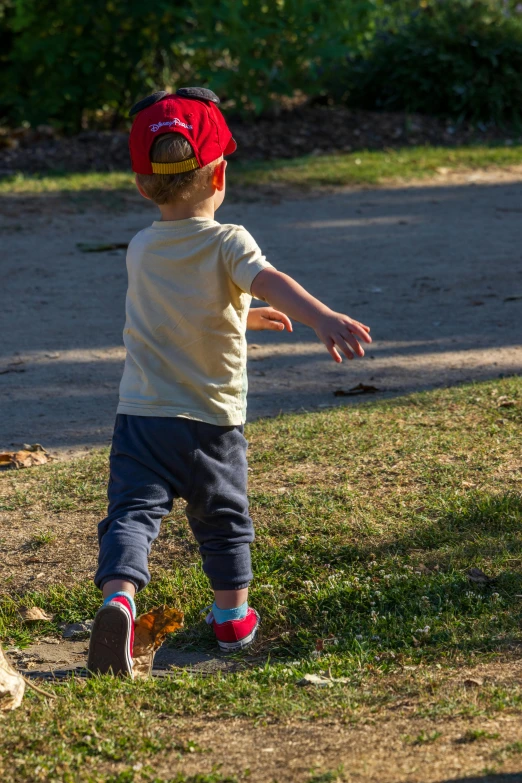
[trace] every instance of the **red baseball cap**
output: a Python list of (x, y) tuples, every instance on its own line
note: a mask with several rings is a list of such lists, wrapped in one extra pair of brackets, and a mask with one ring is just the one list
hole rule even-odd
[[(129, 113), (130, 117), (136, 115), (129, 137), (129, 145), (133, 172), (141, 174), (159, 174), (177, 173), (203, 167), (221, 157), (230, 154), (236, 150), (237, 146), (222, 114), (218, 107), (219, 99), (210, 89), (196, 88), (179, 88), (176, 93), (157, 92), (134, 105)], [(150, 159), (150, 150), (154, 141), (158, 136), (169, 132), (177, 132), (184, 136), (190, 143), (194, 151), (194, 157), (177, 163), (152, 163)]]

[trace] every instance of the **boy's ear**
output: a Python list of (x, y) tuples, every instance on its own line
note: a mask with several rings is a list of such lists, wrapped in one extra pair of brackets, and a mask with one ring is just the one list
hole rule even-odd
[(227, 160), (223, 160), (218, 164), (217, 164), (213, 172), (212, 179), (212, 186), (218, 191), (224, 190), (225, 184), (225, 173), (227, 165)]
[(138, 175), (136, 175), (135, 178), (135, 183), (138, 190), (141, 196), (150, 201), (150, 197), (145, 193), (140, 184), (138, 179)]

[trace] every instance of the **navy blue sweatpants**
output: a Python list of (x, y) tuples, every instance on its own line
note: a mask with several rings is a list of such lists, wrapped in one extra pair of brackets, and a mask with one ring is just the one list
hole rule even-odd
[(170, 511), (175, 498), (182, 498), (187, 502), (186, 514), (201, 553), (204, 569), (214, 589), (225, 590), (246, 588), (252, 578), (249, 544), (254, 540), (253, 524), (248, 512), (246, 442), (242, 426), (221, 426), (180, 418), (150, 417), (117, 414), (110, 459), (109, 502), (108, 515), (99, 525), (99, 565), (95, 578), (96, 585), (101, 588), (110, 579), (124, 579), (134, 583), (139, 591), (149, 583), (148, 557), (152, 543), (158, 535), (161, 521)]

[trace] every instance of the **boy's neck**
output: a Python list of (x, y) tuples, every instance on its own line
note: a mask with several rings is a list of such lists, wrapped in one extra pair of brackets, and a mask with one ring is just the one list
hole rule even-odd
[(208, 198), (196, 203), (186, 202), (177, 202), (160, 205), (158, 207), (161, 213), (161, 221), (171, 221), (182, 220), (197, 217), (201, 217), (210, 219), (214, 219), (215, 211), (214, 202), (214, 198)]

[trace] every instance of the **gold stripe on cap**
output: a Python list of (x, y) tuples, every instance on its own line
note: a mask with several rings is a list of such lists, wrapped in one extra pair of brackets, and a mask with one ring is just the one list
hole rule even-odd
[(182, 161), (170, 163), (165, 163), (151, 162), (152, 170), (154, 174), (174, 174), (186, 172), (199, 168), (199, 164), (196, 158), (193, 157)]

